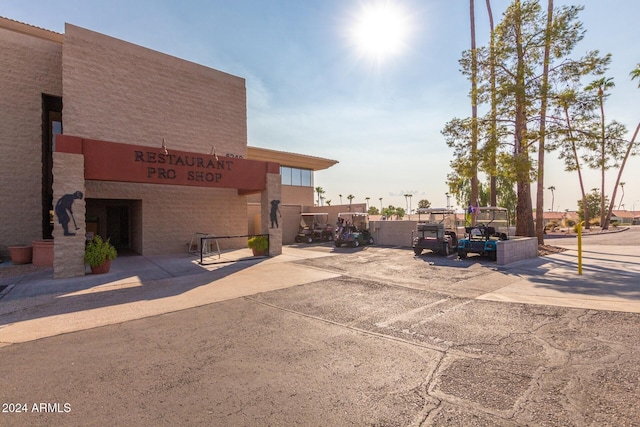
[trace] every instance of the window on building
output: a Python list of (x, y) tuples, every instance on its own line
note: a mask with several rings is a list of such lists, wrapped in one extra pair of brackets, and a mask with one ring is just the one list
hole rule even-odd
[(53, 224), (53, 188), (52, 190), (53, 178), (52, 170), (53, 164), (53, 153), (55, 150), (55, 136), (62, 133), (62, 98), (59, 97), (42, 94), (42, 232), (43, 238), (48, 239), (52, 238)]
[(281, 179), (282, 185), (302, 186), (311, 187), (313, 186), (313, 170), (295, 168), (283, 166), (281, 166), (280, 171), (281, 175)]

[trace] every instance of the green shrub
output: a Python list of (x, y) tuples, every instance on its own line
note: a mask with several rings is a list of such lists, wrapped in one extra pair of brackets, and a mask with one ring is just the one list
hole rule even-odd
[(257, 251), (263, 251), (267, 249), (268, 247), (268, 240), (266, 236), (257, 235), (259, 236), (254, 236), (248, 239), (248, 247)]
[(98, 234), (92, 240), (87, 243), (85, 250), (84, 260), (89, 266), (94, 267), (100, 266), (108, 260), (115, 260), (117, 257), (117, 252), (114, 246), (110, 243), (108, 238), (105, 242)]

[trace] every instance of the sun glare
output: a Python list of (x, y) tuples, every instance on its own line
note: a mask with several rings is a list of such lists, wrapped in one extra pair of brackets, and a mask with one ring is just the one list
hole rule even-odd
[(352, 40), (359, 52), (368, 57), (381, 61), (391, 56), (397, 55), (405, 51), (409, 28), (409, 16), (402, 10), (398, 4), (391, 1), (380, 1), (362, 5), (352, 29)]

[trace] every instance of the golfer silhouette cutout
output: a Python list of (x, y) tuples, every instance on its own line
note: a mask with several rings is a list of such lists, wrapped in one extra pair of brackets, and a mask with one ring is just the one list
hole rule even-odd
[(77, 199), (83, 199), (83, 192), (77, 191), (72, 194), (66, 194), (57, 201), (55, 208), (55, 212), (58, 218), (58, 221), (61, 225), (64, 231), (64, 236), (75, 236), (76, 232), (70, 232), (68, 226), (70, 221), (73, 220), (74, 227), (76, 231), (79, 230), (74, 217), (72, 208), (73, 202)]
[(274, 228), (274, 224), (275, 224), (275, 228), (279, 228), (278, 220), (278, 216), (282, 217), (281, 216), (279, 209), (280, 200), (275, 199), (271, 201), (270, 221), (271, 219), (271, 228)]

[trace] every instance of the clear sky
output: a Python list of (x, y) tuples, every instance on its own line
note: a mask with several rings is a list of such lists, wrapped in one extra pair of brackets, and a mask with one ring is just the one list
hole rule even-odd
[[(107, 0), (0, 0), (0, 15), (62, 33), (66, 22), (245, 78), (247, 83), (248, 141), (251, 146), (301, 153), (338, 160), (339, 164), (315, 174), (315, 186), (321, 186), (334, 206), (351, 193), (356, 203), (371, 197), (371, 203), (407, 207), (403, 194), (411, 193), (413, 209), (421, 198), (430, 200), (433, 206), (446, 206), (446, 178), (453, 155), (440, 133), (448, 119), (470, 116), (469, 83), (460, 73), (458, 61), (462, 51), (470, 46), (469, 1), (460, 0)], [(579, 17), (588, 33), (575, 51), (576, 56), (593, 49), (613, 53), (612, 66), (606, 77), (613, 77), (616, 85), (606, 105), (606, 115), (627, 125), (629, 137), (640, 119), (640, 92), (637, 81), (631, 82), (628, 74), (640, 60), (640, 50), (637, 44), (637, 20), (640, 15), (640, 3), (636, 0), (556, 0), (555, 5), (580, 4), (586, 7)], [(554, 210), (576, 209), (580, 195), (577, 174), (563, 172), (563, 165), (551, 154), (547, 156), (545, 187), (556, 186)], [(623, 174), (625, 208), (640, 210), (640, 157), (631, 158)], [(476, 0), (476, 29), (478, 46), (487, 43), (489, 32), (485, 1)], [(392, 35), (380, 38), (367, 29), (366, 16), (376, 21)], [(509, 0), (492, 0), (494, 20), (499, 22)], [(585, 181), (586, 189), (600, 187), (599, 172), (588, 172)], [(616, 175), (608, 174), (607, 194), (611, 194)], [(551, 191), (545, 191), (545, 211), (552, 207)], [(384, 3), (389, 8), (376, 15), (375, 3)], [(371, 45), (386, 47), (385, 53), (378, 53)]]

